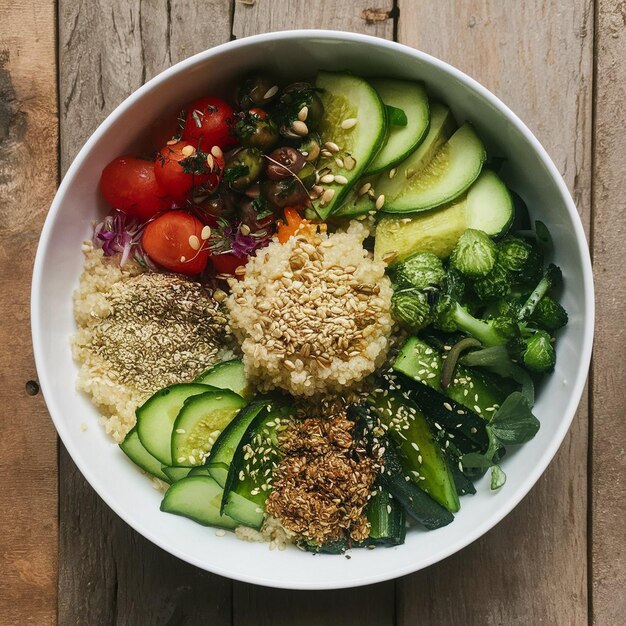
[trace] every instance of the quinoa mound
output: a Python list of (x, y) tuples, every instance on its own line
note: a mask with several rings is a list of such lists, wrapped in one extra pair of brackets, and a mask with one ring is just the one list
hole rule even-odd
[(362, 244), (367, 231), (355, 222), (346, 232), (330, 234), (309, 232), (292, 237), (284, 244), (274, 241), (247, 261), (244, 280), (231, 282), (232, 293), (226, 302), (231, 316), (231, 328), (240, 341), (247, 376), (261, 390), (281, 388), (297, 396), (310, 396), (315, 394), (342, 390), (359, 382), (383, 363), (387, 353), (392, 325), (390, 306), (392, 290), (383, 262), (373, 260)]

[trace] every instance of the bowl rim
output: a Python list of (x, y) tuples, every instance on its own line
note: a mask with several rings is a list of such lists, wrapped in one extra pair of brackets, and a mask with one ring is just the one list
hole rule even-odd
[[(41, 389), (50, 416), (63, 443), (74, 462), (90, 485), (113, 511), (130, 526), (153, 543), (178, 558), (207, 571), (244, 582), (280, 588), (314, 590), (348, 588), (381, 582), (418, 571), (444, 559), (462, 549), (482, 536), (510, 513), (529, 492), (544, 472), (560, 447), (571, 424), (583, 393), (591, 357), (595, 316), (593, 279), (589, 250), (581, 220), (571, 195), (559, 171), (539, 141), (515, 113), (487, 88), (457, 68), (433, 56), (404, 44), (358, 33), (320, 29), (296, 29), (260, 34), (226, 42), (193, 55), (159, 73), (125, 99), (104, 119), (78, 152), (58, 188), (42, 229), (35, 258), (31, 290), (31, 329), (35, 362)], [(317, 39), (357, 42), (414, 57), (459, 80), (498, 110), (528, 141), (556, 184), (569, 214), (581, 256), (586, 317), (584, 321), (582, 350), (579, 356), (579, 368), (558, 429), (536, 465), (529, 471), (521, 485), (500, 510), (443, 549), (425, 559), (417, 566), (390, 567), (379, 573), (363, 577), (358, 574), (338, 584), (327, 585), (323, 580), (298, 582), (265, 578), (206, 562), (170, 546), (165, 540), (134, 523), (132, 515), (108, 497), (109, 489), (105, 481), (100, 481), (88, 463), (82, 461), (78, 446), (73, 444), (69, 431), (61, 417), (62, 411), (57, 405), (44, 361), (40, 295), (45, 267), (44, 260), (51, 241), (50, 233), (65, 196), (84, 157), (118, 117), (152, 89), (178, 72), (227, 51), (277, 40)]]

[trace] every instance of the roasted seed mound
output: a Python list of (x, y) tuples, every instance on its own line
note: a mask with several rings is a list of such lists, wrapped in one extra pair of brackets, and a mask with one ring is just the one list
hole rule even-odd
[(135, 407), (160, 388), (177, 382), (190, 381), (218, 360), (218, 354), (228, 342), (227, 320), (218, 305), (200, 285), (179, 276), (145, 272), (137, 267), (119, 268), (118, 258), (108, 259), (88, 245), (85, 249), (86, 260), (81, 282), (74, 299), (75, 316), (79, 327), (72, 344), (74, 357), (81, 365), (77, 386), (91, 396), (104, 415), (108, 431), (119, 441), (134, 424)]
[(319, 417), (294, 420), (283, 434), (280, 443), (284, 456), (275, 471), (273, 489), (266, 503), (267, 513), (278, 520), (289, 531), (317, 545), (347, 537), (355, 541), (363, 541), (369, 535), (369, 523), (364, 513), (378, 469), (373, 460), (366, 456), (352, 437), (354, 423), (347, 419), (343, 411), (329, 417)]
[(293, 237), (285, 244), (274, 242), (251, 258), (245, 268), (245, 277), (241, 282), (232, 281), (232, 293), (227, 301), (233, 330), (239, 339), (248, 376), (262, 390), (280, 387), (295, 395), (309, 396), (317, 393), (340, 390), (361, 380), (383, 363), (387, 352), (392, 324), (390, 313), (391, 285), (385, 274), (385, 263), (373, 261), (362, 245), (365, 231), (356, 225), (346, 233), (304, 235)]

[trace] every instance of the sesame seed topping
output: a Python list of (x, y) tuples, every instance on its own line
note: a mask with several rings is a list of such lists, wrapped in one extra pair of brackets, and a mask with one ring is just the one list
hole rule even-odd
[(337, 153), (340, 150), (337, 144), (331, 141), (329, 141), (324, 143), (325, 148), (331, 152)]
[(326, 174), (321, 177), (320, 178), (320, 182), (324, 184), (329, 184), (334, 182), (335, 180), (335, 176), (331, 174)]
[(383, 206), (385, 201), (385, 196), (381, 193), (376, 200), (375, 205), (376, 209), (378, 210), (382, 209)]
[(388, 176), (391, 180), (392, 179), (396, 176), (397, 172), (397, 168), (392, 168), (389, 172)]
[(358, 192), (358, 196), (366, 194), (369, 190), (370, 190), (372, 186), (370, 182), (367, 182), (361, 186)]
[(298, 113), (298, 120), (303, 122), (307, 120), (309, 110), (307, 106), (303, 106)]
[(340, 175), (338, 175), (334, 177), (334, 179), (337, 184), (344, 185), (348, 183), (348, 179), (344, 176)]
[(299, 120), (295, 120), (291, 125), (291, 130), (295, 133), (300, 136), (306, 136), (309, 131), (308, 127), (305, 122)]
[(348, 130), (353, 128), (358, 123), (358, 119), (356, 118), (350, 118), (343, 120), (341, 123), (341, 128), (344, 130)]
[(273, 85), (264, 95), (262, 99), (267, 100), (271, 98), (277, 93), (279, 89), (277, 85)]

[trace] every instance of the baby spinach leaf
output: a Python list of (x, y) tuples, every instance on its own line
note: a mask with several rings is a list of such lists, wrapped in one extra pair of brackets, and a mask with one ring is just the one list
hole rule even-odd
[(522, 444), (532, 439), (539, 430), (540, 424), (537, 418), (533, 415), (529, 401), (521, 392), (512, 392), (504, 401), (489, 423), (487, 428), (502, 445), (515, 445)]
[(402, 109), (389, 105), (385, 105), (385, 107), (389, 122), (390, 125), (395, 126), (406, 126), (408, 122), (406, 114)]

